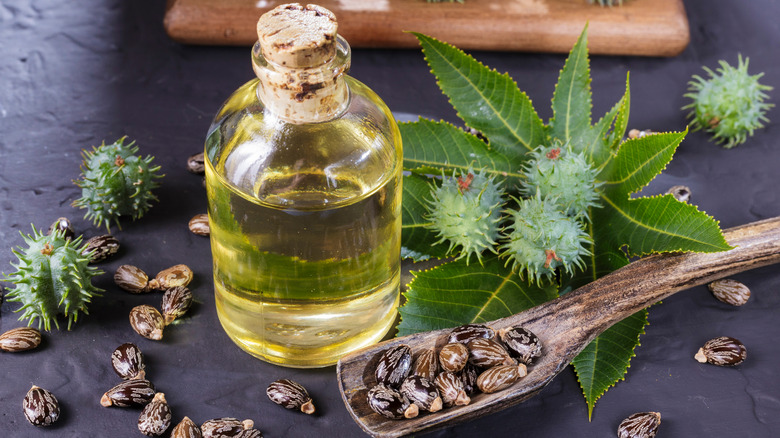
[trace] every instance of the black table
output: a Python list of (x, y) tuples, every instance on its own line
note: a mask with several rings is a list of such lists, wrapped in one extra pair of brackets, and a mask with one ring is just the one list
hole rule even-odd
[[(254, 359), (233, 346), (218, 324), (213, 301), (209, 241), (187, 231), (187, 220), (207, 209), (201, 179), (186, 172), (185, 158), (202, 149), (205, 132), (215, 111), (233, 90), (252, 77), (248, 48), (188, 47), (169, 41), (162, 28), (164, 2), (4, 0), (0, 4), (0, 271), (10, 273), (11, 247), (23, 243), (18, 231), (30, 233), (30, 223), (46, 228), (59, 215), (71, 218), (77, 231), (88, 237), (102, 233), (69, 204), (81, 194), (71, 181), (79, 176), (80, 149), (126, 135), (137, 141), (142, 153), (155, 155), (166, 176), (157, 192), (159, 201), (147, 216), (114, 232), (123, 245), (119, 256), (100, 266), (108, 273), (94, 282), (106, 290), (73, 329), (47, 332), (41, 349), (20, 355), (0, 354), (0, 416), (2, 436), (139, 437), (135, 424), (139, 410), (100, 407), (100, 395), (119, 381), (108, 360), (116, 345), (135, 341), (147, 356), (149, 378), (167, 395), (177, 423), (185, 414), (198, 422), (224, 416), (253, 419), (267, 437), (362, 436), (362, 432), (349, 417), (338, 394), (334, 367), (315, 370), (284, 369)], [(613, 437), (620, 420), (634, 412), (656, 410), (663, 414), (659, 437), (771, 437), (780, 429), (780, 342), (776, 314), (780, 309), (780, 277), (772, 266), (735, 276), (750, 287), (754, 295), (744, 308), (732, 308), (715, 300), (703, 286), (678, 294), (651, 308), (650, 323), (626, 378), (601, 398), (591, 420), (573, 372), (567, 369), (537, 397), (505, 411), (428, 435), (439, 437), (510, 436), (539, 437)], [(779, 26), (780, 4), (772, 0), (734, 1), (686, 0), (692, 35), (691, 45), (677, 58), (592, 57), (594, 115), (601, 116), (622, 94), (626, 71), (631, 71), (632, 97), (630, 128), (682, 131), (686, 124), (683, 95), (692, 74), (702, 74), (701, 65), (715, 67), (719, 58), (735, 64), (738, 53), (750, 58), (750, 72), (767, 72), (761, 82), (775, 87), (771, 100), (775, 104), (780, 88)], [(734, 150), (721, 149), (701, 133), (689, 133), (667, 170), (646, 189), (647, 194), (661, 193), (674, 184), (686, 184), (693, 192), (692, 202), (728, 227), (780, 215), (780, 153), (775, 122)], [(436, 86), (419, 50), (354, 50), (352, 75), (378, 92), (393, 111), (456, 121), (454, 113)], [(131, 295), (115, 287), (110, 276), (120, 264), (134, 264), (151, 273), (179, 263), (187, 264), (197, 273), (192, 288), (198, 300), (190, 319), (167, 329), (163, 342), (146, 341), (131, 330), (127, 316), (133, 305), (159, 305), (160, 295)], [(540, 115), (547, 120), (555, 80), (565, 58), (561, 55), (509, 53), (475, 53), (476, 58), (499, 71), (508, 71), (535, 102)], [(22, 416), (21, 399), (33, 383), (53, 391), (64, 409), (60, 421), (48, 430), (32, 428)], [(692, 355), (707, 339), (722, 335), (736, 336), (748, 346), (748, 361), (734, 369), (697, 364)], [(295, 379), (311, 390), (319, 414), (307, 416), (272, 405), (264, 393), (268, 383), (282, 377)], [(18, 327), (13, 303), (2, 303), (0, 331)]]

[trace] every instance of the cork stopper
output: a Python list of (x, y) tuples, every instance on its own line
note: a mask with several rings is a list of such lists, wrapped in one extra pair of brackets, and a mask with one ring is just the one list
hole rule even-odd
[(262, 15), (257, 24), (257, 33), (263, 56), (270, 61), (283, 66), (294, 68), (305, 68), (320, 65), (334, 57), (336, 50), (337, 20), (334, 14), (328, 10), (319, 6), (310, 4), (303, 6), (298, 3), (291, 3), (278, 6)]

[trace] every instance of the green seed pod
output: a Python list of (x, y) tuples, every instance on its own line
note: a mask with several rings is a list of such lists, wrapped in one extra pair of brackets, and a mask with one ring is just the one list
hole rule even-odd
[(15, 288), (7, 294), (8, 301), (19, 302), (23, 305), (15, 312), (24, 311), (19, 320), (28, 320), (28, 326), (37, 320), (39, 326), (50, 332), (52, 320), (58, 329), (59, 327), (56, 317), (61, 314), (67, 318), (69, 330), (72, 323), (77, 321), (79, 312), (87, 313), (87, 307), (93, 296), (99, 296), (103, 290), (93, 286), (91, 282), (93, 277), (104, 272), (89, 265), (90, 257), (82, 255), (81, 236), (71, 240), (65, 239), (62, 232), (57, 231), (50, 235), (44, 235), (33, 226), (33, 235), (22, 235), (28, 249), (19, 248), (13, 251), (18, 258), (18, 264), (12, 264), (16, 271), (4, 279), (15, 284)]
[(569, 216), (589, 218), (588, 207), (598, 207), (597, 200), (599, 196), (596, 190), (598, 185), (595, 180), (597, 171), (590, 166), (583, 153), (578, 154), (574, 153), (569, 145), (555, 144), (549, 147), (541, 146), (530, 152), (530, 157), (522, 171), (525, 178), (525, 185), (520, 189), (524, 197), (532, 197), (539, 193), (543, 199), (553, 198), (562, 210)]
[(444, 177), (441, 186), (432, 186), (432, 198), (428, 200), (428, 218), (430, 222), (429, 228), (437, 232), (440, 239), (437, 243), (449, 241), (449, 253), (460, 247), (459, 259), (465, 257), (468, 262), (473, 253), (481, 261), (481, 253), (486, 249), (495, 253), (494, 246), (499, 235), (500, 206), (503, 204), (502, 191), (499, 184), (481, 172), (475, 174), (470, 168), (466, 173), (456, 177), (454, 171), (452, 177)]
[(764, 122), (768, 122), (766, 111), (775, 105), (763, 102), (768, 96), (765, 92), (771, 90), (772, 86), (762, 85), (758, 81), (764, 74), (749, 75), (747, 71), (749, 59), (738, 56), (738, 67), (733, 67), (724, 61), (719, 61), (720, 67), (713, 71), (707, 67), (703, 67), (710, 77), (705, 79), (695, 74), (689, 84), (689, 92), (684, 95), (694, 101), (682, 109), (692, 109), (688, 116), (691, 120), (694, 131), (702, 129), (713, 135), (714, 140), (726, 148), (731, 148), (745, 142), (748, 135), (752, 136), (755, 130), (764, 127)]
[(161, 166), (152, 166), (153, 156), (144, 158), (134, 155), (139, 150), (132, 142), (124, 146), (125, 136), (111, 144), (104, 144), (90, 152), (84, 150), (81, 179), (75, 182), (82, 190), (82, 197), (73, 202), (74, 206), (87, 210), (85, 218), (92, 220), (95, 225), (104, 224), (110, 232), (110, 223), (114, 222), (119, 225), (118, 216), (128, 215), (135, 219), (142, 217), (151, 206), (151, 201), (158, 200), (151, 191), (160, 185), (155, 180), (163, 176), (157, 174)]
[(561, 213), (552, 200), (546, 200), (538, 196), (525, 200), (519, 200), (517, 210), (507, 209), (511, 223), (503, 231), (506, 241), (501, 247), (508, 263), (512, 262), (521, 275), (527, 274), (529, 279), (538, 283), (542, 277), (550, 278), (554, 276), (555, 270), (559, 267), (568, 273), (572, 273), (574, 267), (583, 268), (582, 257), (591, 253), (583, 246), (591, 242), (591, 238), (585, 232), (580, 222)]

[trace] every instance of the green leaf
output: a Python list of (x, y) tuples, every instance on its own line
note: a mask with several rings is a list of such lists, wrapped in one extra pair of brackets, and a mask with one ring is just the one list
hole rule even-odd
[(418, 33), (414, 33), (421, 45), (426, 59), (444, 94), (448, 96), (459, 117), (469, 126), (482, 132), (490, 141), (491, 146), (505, 153), (519, 156), (541, 144), (546, 144), (546, 136), (544, 126), (527, 95), (519, 89), (513, 79), (506, 74), (500, 74), (486, 67), (459, 49), (428, 36)]
[(412, 174), (404, 177), (403, 184), (402, 215), (402, 237), (401, 244), (403, 248), (402, 252), (403, 256), (418, 261), (430, 258), (445, 258), (448, 247), (446, 244), (436, 244), (438, 237), (425, 226), (429, 223), (425, 218), (427, 211), (427, 200), (431, 195), (431, 186), (433, 180), (417, 174)]
[(583, 149), (581, 134), (588, 131), (591, 126), (591, 98), (589, 62), (587, 47), (587, 25), (570, 53), (560, 74), (555, 89), (552, 101), (553, 117), (550, 121), (550, 128), (549, 132), (552, 138), (571, 143), (575, 150)]
[(635, 347), (639, 345), (639, 336), (644, 333), (648, 313), (646, 309), (636, 313), (612, 326), (590, 343), (572, 362), (588, 406), (588, 416), (590, 420), (596, 402), (606, 390), (619, 381), (623, 380), (629, 366), (630, 359), (635, 356), (634, 351)]
[(473, 262), (467, 265), (464, 259), (441, 265), (429, 270), (414, 273), (415, 277), (404, 294), (406, 298), (406, 304), (399, 309), (402, 319), (398, 328), (399, 336), (430, 330), (452, 327), (468, 323), (482, 323), (513, 314), (556, 298), (557, 292), (554, 286), (540, 287), (521, 279), (497, 257), (493, 255), (483, 258), (483, 265)]
[(486, 173), (494, 176), (501, 180), (510, 180), (512, 185), (518, 184), (521, 176), (518, 171), (523, 163), (522, 156), (513, 155), (509, 157), (499, 152), (492, 150), (480, 139), (444, 121), (436, 122), (421, 118), (418, 122), (398, 124), (403, 138), (404, 158), (404, 168), (415, 173), (441, 175), (443, 170), (448, 176), (456, 169), (464, 173), (470, 167), (476, 170), (485, 169)]
[(581, 141), (576, 145), (575, 151), (580, 152), (584, 152), (587, 159), (595, 168), (601, 168), (607, 165), (616, 151), (625, 132), (627, 124), (627, 118), (630, 101), (630, 94), (628, 77), (627, 76), (625, 94), (598, 122), (587, 130), (585, 134), (581, 136)]

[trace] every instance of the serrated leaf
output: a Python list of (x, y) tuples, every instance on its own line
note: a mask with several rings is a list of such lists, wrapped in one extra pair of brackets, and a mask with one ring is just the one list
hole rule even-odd
[(540, 287), (521, 279), (496, 256), (483, 257), (483, 264), (471, 263), (467, 265), (465, 259), (444, 264), (429, 270), (416, 273), (405, 294), (406, 304), (399, 309), (402, 318), (398, 328), (399, 336), (425, 331), (458, 326), (462, 324), (486, 322), (522, 311), (556, 298), (557, 292), (554, 286)]
[(627, 77), (625, 94), (601, 119), (582, 135), (579, 143), (575, 145), (575, 152), (583, 152), (591, 165), (597, 168), (602, 168), (608, 164), (623, 138), (627, 125), (628, 110), (630, 105), (630, 93), (628, 75)]
[(614, 195), (626, 195), (637, 192), (651, 181), (666, 167), (680, 143), (687, 133), (687, 129), (683, 132), (674, 132), (650, 135), (625, 141), (621, 146), (617, 154), (598, 176), (598, 180), (604, 183), (602, 190), (606, 193)]
[(639, 345), (639, 336), (644, 333), (644, 328), (647, 323), (647, 310), (645, 309), (615, 324), (600, 335), (585, 348), (572, 362), (588, 406), (588, 416), (590, 420), (596, 402), (607, 389), (619, 381), (623, 380), (630, 363), (630, 359), (635, 356), (634, 351), (635, 347)]
[(502, 74), (490, 69), (455, 47), (419, 33), (414, 33), (421, 45), (426, 59), (444, 94), (448, 96), (459, 117), (469, 126), (482, 132), (489, 139), (491, 147), (508, 154), (519, 156), (541, 144), (546, 144), (546, 135), (543, 123), (526, 94), (519, 89), (513, 79), (508, 74)]
[(587, 45), (587, 26), (586, 26), (571, 51), (559, 76), (555, 89), (552, 101), (553, 116), (549, 124), (549, 132), (552, 138), (571, 143), (575, 150), (582, 149), (580, 134), (588, 131), (591, 126), (591, 92), (590, 85), (591, 81)]
[(514, 185), (518, 183), (521, 177), (519, 170), (524, 160), (515, 154), (510, 157), (491, 149), (480, 139), (444, 121), (437, 122), (421, 118), (418, 122), (398, 124), (403, 139), (404, 157), (404, 168), (415, 173), (441, 175), (443, 170), (449, 176), (456, 169), (463, 173), (470, 167), (476, 170), (483, 169), (488, 174)]
[(425, 218), (427, 211), (427, 200), (430, 199), (432, 179), (416, 174), (404, 176), (403, 183), (402, 216), (402, 235), (401, 244), (404, 249), (401, 255), (411, 258), (416, 261), (424, 260), (430, 258), (445, 258), (448, 247), (446, 244), (435, 244), (439, 240), (433, 232), (425, 226), (429, 223)]

